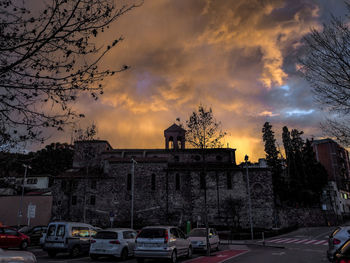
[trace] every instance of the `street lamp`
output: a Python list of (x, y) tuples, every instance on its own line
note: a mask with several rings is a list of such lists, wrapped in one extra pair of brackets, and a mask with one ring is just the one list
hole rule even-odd
[(23, 167), (25, 167), (24, 180), (23, 178), (22, 187), (20, 203), (20, 208), (18, 212), (17, 223), (18, 227), (19, 227), (21, 219), (23, 215), (23, 204), (24, 190), (24, 186), (27, 174), (27, 169), (31, 169), (31, 166), (23, 164)]
[(248, 155), (245, 155), (245, 159), (246, 169), (247, 187), (248, 193), (248, 201), (249, 213), (249, 217), (251, 233), (251, 240), (253, 240), (253, 231), (252, 214), (251, 202), (250, 187), (249, 179), (248, 168)]
[(132, 157), (132, 161), (131, 176), (131, 194), (132, 198), (131, 203), (131, 229), (133, 229), (133, 225), (134, 209), (134, 173), (135, 167), (134, 167), (137, 163)]

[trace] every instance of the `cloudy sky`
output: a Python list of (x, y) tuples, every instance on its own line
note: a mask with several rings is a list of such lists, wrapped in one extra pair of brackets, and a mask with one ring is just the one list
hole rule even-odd
[[(114, 68), (124, 64), (131, 65), (130, 69), (109, 80), (106, 84), (105, 93), (96, 103), (83, 95), (75, 106), (86, 113), (87, 119), (81, 123), (81, 128), (93, 121), (98, 125), (98, 137), (109, 141), (114, 148), (164, 148), (164, 132), (179, 116), (184, 122), (200, 103), (212, 108), (216, 119), (221, 122), (224, 130), (229, 132), (224, 144), (237, 149), (237, 160), (242, 161), (245, 154), (249, 155), (253, 161), (264, 156), (261, 128), (266, 120), (272, 123), (279, 141), (282, 125), (303, 130), (308, 137), (319, 137), (323, 135), (318, 126), (324, 117), (313, 101), (310, 88), (297, 71), (297, 59), (303, 52), (302, 38), (313, 28), (321, 28), (323, 23), (328, 21), (331, 14), (342, 15), (345, 10), (343, 0), (145, 0), (143, 5), (122, 17), (99, 41), (108, 43), (113, 38), (120, 36), (126, 38), (103, 61), (104, 66)], [(65, 134), (55, 134), (49, 139), (53, 141), (70, 141), (70, 133), (67, 129)]]

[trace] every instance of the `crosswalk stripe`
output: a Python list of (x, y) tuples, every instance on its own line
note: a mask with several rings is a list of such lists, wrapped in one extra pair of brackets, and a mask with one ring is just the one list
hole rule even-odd
[(310, 240), (310, 241), (303, 243), (306, 244), (312, 244), (318, 241), (319, 240)]
[(315, 242), (314, 245), (318, 245), (322, 244), (326, 241), (328, 240), (320, 240), (322, 241)]
[(291, 240), (290, 240), (284, 243), (293, 243), (299, 240), (300, 239), (293, 239)]
[(285, 243), (287, 241), (291, 240), (291, 238), (286, 238), (288, 239), (284, 239), (273, 243)]
[(285, 240), (285, 238), (280, 238), (276, 239), (266, 241), (269, 242), (270, 242), (274, 243), (280, 241)]
[(303, 243), (309, 240), (310, 239), (304, 239), (300, 240), (294, 243), (298, 244)]

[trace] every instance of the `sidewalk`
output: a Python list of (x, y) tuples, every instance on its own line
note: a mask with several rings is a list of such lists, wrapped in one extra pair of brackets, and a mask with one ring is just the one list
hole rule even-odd
[(267, 244), (266, 241), (264, 243), (263, 240), (222, 240), (221, 238), (220, 243), (220, 244), (225, 245), (254, 245), (258, 246), (267, 247), (279, 248), (283, 249), (286, 247), (279, 245)]

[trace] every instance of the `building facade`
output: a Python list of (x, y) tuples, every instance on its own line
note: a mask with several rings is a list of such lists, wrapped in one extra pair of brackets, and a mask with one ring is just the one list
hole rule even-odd
[[(54, 198), (53, 203), (53, 219), (83, 221), (96, 225), (105, 226), (113, 225), (122, 226), (130, 226), (132, 195), (134, 196), (134, 225), (139, 227), (151, 224), (172, 224), (181, 225), (188, 221), (196, 225), (203, 225), (206, 217), (210, 225), (230, 225), (235, 224), (247, 229), (249, 225), (248, 212), (247, 173), (249, 177), (252, 205), (252, 214), (254, 227), (265, 228), (273, 228), (274, 220), (274, 203), (271, 173), (267, 167), (251, 167), (247, 169), (236, 165), (235, 149), (228, 148), (208, 149), (204, 152), (199, 149), (185, 149), (184, 130), (175, 124), (164, 131), (165, 141), (165, 149), (113, 149), (107, 141), (96, 140), (76, 142), (73, 169), (67, 171), (55, 178), (52, 190)], [(204, 196), (205, 192), (207, 196), (207, 215), (204, 208)], [(134, 182), (134, 189), (132, 193), (132, 182)]]

